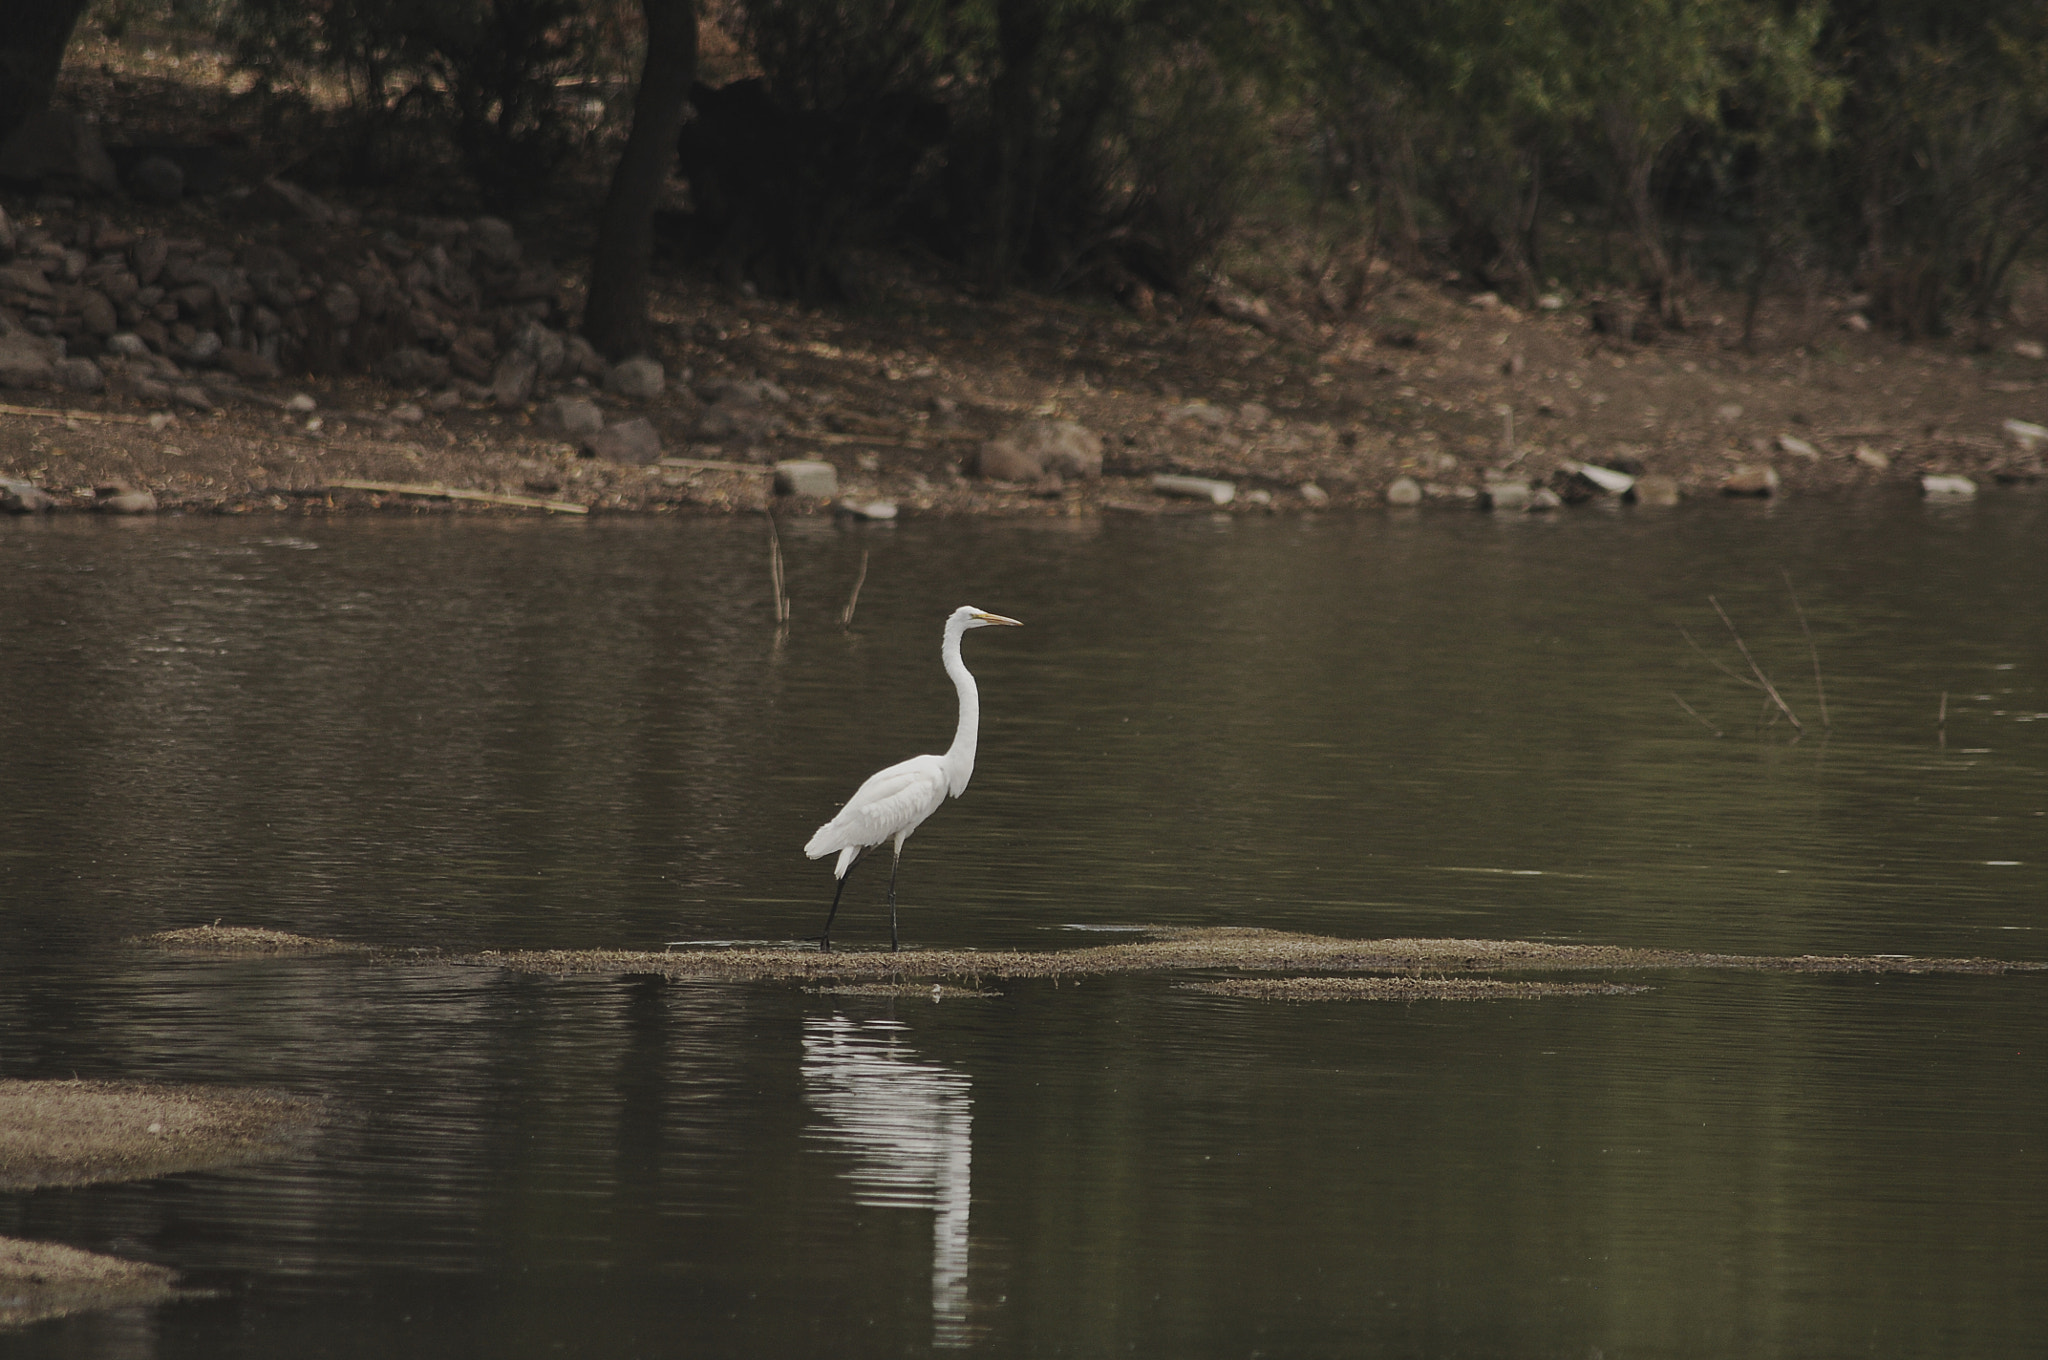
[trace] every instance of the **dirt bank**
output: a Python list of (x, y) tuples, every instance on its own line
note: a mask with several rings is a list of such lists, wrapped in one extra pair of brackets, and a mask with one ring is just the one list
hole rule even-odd
[(319, 1101), (258, 1090), (97, 1081), (0, 1081), (0, 1190), (141, 1179), (230, 1165), (284, 1153), (301, 1144), (320, 1120)]
[(164, 1267), (88, 1252), (57, 1244), (0, 1237), (0, 1330), (95, 1309), (152, 1304), (174, 1297), (173, 1272)]

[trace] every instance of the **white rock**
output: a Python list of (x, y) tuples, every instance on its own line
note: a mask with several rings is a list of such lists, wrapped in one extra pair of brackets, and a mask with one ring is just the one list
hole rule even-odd
[(892, 521), (898, 517), (898, 506), (893, 502), (882, 500), (863, 502), (848, 500), (835, 503), (834, 513), (840, 517), (881, 522)]
[(1781, 452), (1807, 459), (1818, 459), (1820, 455), (1817, 449), (1810, 443), (1804, 440), (1781, 432), (1776, 438), (1776, 446)]
[(1212, 479), (1174, 474), (1155, 474), (1151, 480), (1152, 489), (1162, 494), (1195, 499), (1206, 499), (1217, 505), (1229, 504), (1235, 497), (1236, 489), (1233, 483)]
[(304, 393), (299, 393), (293, 395), (284, 402), (283, 409), (293, 414), (309, 414), (317, 409), (317, 403), (314, 398)]
[(1562, 295), (1557, 293), (1548, 293), (1538, 297), (1537, 306), (1540, 310), (1549, 311), (1557, 311), (1565, 308), (1566, 300)]
[(774, 484), (776, 494), (805, 496), (829, 500), (838, 493), (838, 481), (835, 467), (827, 461), (814, 459), (787, 459), (775, 463)]
[(1532, 493), (1529, 484), (1524, 481), (1503, 481), (1486, 483), (1481, 496), (1482, 507), (1497, 510), (1511, 510), (1524, 509), (1529, 505)]
[(2022, 452), (2031, 452), (2040, 444), (2048, 441), (2048, 428), (2036, 423), (2007, 418), (2002, 424), (2003, 433), (2020, 447)]
[(1852, 313), (1845, 318), (1842, 324), (1846, 328), (1856, 332), (1869, 332), (1872, 328), (1872, 324), (1866, 316), (1859, 312)]
[(1327, 506), (1330, 501), (1329, 493), (1314, 482), (1304, 482), (1297, 490), (1304, 502), (1313, 507)]
[(1396, 478), (1387, 488), (1384, 494), (1387, 504), (1397, 506), (1412, 506), (1420, 503), (1423, 498), (1423, 488), (1413, 477), (1402, 476)]
[(2037, 341), (2029, 340), (2021, 340), (2013, 343), (2010, 348), (2013, 353), (2020, 357), (2037, 361), (2048, 359), (2048, 347)]
[(1868, 446), (1860, 445), (1853, 452), (1854, 461), (1868, 468), (1878, 471), (1889, 470), (1890, 460), (1887, 454), (1870, 449)]
[(1628, 474), (1591, 464), (1578, 463), (1567, 465), (1580, 476), (1610, 495), (1625, 495), (1635, 484), (1635, 478)]
[(1964, 476), (1930, 474), (1921, 476), (1922, 493), (1931, 498), (1961, 498), (1974, 496), (1978, 491), (1974, 481)]

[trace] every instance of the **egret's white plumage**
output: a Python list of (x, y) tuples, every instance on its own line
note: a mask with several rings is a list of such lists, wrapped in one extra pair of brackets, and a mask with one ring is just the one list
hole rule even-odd
[(865, 781), (831, 821), (820, 827), (803, 848), (807, 856), (814, 859), (837, 853), (834, 875), (838, 885), (820, 945), (829, 950), (829, 933), (846, 877), (864, 851), (893, 841), (890, 897), (892, 949), (897, 947), (895, 900), (895, 864), (909, 835), (941, 806), (948, 795), (956, 797), (965, 791), (973, 771), (978, 736), (979, 704), (977, 687), (961, 656), (961, 640), (966, 630), (993, 625), (1021, 626), (1017, 620), (964, 606), (947, 617), (941, 651), (944, 668), (955, 684), (959, 700), (959, 718), (953, 742), (944, 755), (920, 755), (883, 769)]

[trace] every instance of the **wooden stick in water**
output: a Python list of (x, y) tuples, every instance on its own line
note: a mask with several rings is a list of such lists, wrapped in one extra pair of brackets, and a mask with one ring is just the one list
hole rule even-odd
[(1813, 667), (1822, 724), (1824, 728), (1831, 728), (1816, 648), (1807, 620), (1791, 582), (1788, 570), (1784, 576), (1792, 603), (1809, 646)]
[(842, 630), (849, 629), (856, 609), (859, 596), (867, 573), (869, 556), (868, 551), (864, 548), (858, 575), (848, 602), (842, 614)]
[(1762, 689), (1784, 714), (1795, 729), (1804, 732), (1804, 726), (1779, 693), (1755, 660), (1730, 619), (1714, 597), (1710, 595), (1709, 600), (1728, 628), (1738, 648), (1750, 666)]
[(1697, 712), (1680, 696), (1673, 691), (1671, 696), (1685, 712), (1708, 729), (1717, 739), (1723, 736), (1722, 731), (1716, 727)]
[(779, 627), (787, 624), (791, 611), (786, 593), (784, 568), (775, 521), (772, 512), (768, 517), (768, 522), (771, 551), (771, 577), (774, 593), (775, 618)]

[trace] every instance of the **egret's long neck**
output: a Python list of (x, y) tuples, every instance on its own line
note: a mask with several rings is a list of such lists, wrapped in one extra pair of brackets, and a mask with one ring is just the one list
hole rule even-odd
[(978, 688), (961, 655), (961, 641), (965, 628), (948, 622), (942, 647), (942, 658), (945, 669), (955, 684), (959, 700), (959, 719), (953, 742), (943, 757), (949, 776), (949, 793), (956, 798), (964, 791), (972, 774), (977, 746), (979, 715)]

